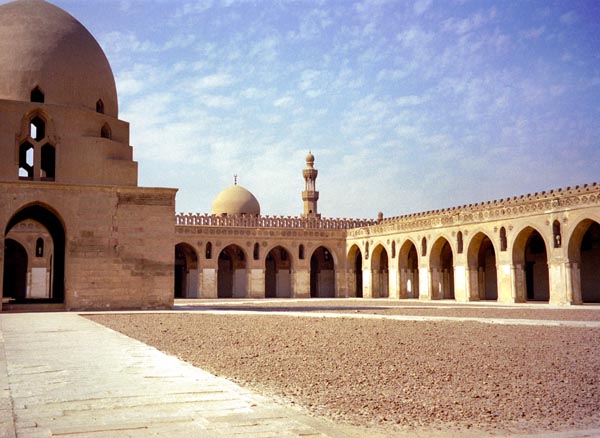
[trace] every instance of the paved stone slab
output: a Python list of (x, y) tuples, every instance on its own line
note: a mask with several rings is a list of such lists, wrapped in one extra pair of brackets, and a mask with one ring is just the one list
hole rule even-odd
[(266, 398), (127, 337), (72, 313), (0, 314), (0, 437), (49, 437), (53, 436), (76, 437), (210, 437), (236, 436), (245, 437), (343, 437), (348, 436), (328, 422), (309, 417), (294, 408), (283, 407)]

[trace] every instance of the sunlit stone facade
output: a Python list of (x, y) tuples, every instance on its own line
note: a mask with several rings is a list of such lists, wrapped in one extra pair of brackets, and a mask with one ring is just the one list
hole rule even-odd
[(441, 210), (389, 218), (366, 219), (322, 218), (318, 210), (317, 172), (314, 155), (309, 152), (302, 175), (306, 187), (298, 195), (299, 217), (261, 217), (258, 199), (237, 183), (221, 192), (212, 205), (211, 214), (175, 214), (175, 189), (137, 187), (137, 163), (132, 160), (128, 123), (118, 119), (117, 95), (111, 68), (98, 43), (81, 24), (61, 9), (40, 0), (21, 0), (0, 6), (0, 186), (0, 226), (4, 230), (0, 264), (4, 310), (21, 306), (75, 309), (170, 308), (176, 298), (284, 298), (353, 297), (434, 300), (518, 302), (537, 301), (560, 305), (600, 302), (600, 186), (593, 184)]

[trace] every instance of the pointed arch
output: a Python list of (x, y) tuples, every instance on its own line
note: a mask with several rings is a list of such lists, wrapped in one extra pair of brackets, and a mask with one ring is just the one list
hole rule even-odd
[(430, 256), (432, 299), (455, 299), (454, 292), (454, 261), (452, 248), (448, 240), (444, 237), (439, 237), (432, 246)]
[(600, 223), (592, 219), (583, 219), (575, 226), (568, 243), (568, 256), (571, 268), (574, 272), (574, 277), (579, 277), (579, 281), (575, 281), (573, 285), (574, 288), (578, 287), (578, 290), (574, 290), (574, 295), (578, 296), (583, 303), (600, 303), (600, 267)]
[(290, 252), (282, 246), (278, 245), (271, 249), (267, 254), (265, 261), (265, 297), (270, 298), (288, 298), (292, 296), (291, 278), (293, 261)]
[(316, 297), (323, 298), (331, 298), (335, 297), (335, 263), (334, 258), (329, 249), (323, 246), (319, 246), (313, 253), (310, 260), (310, 296), (314, 298)]
[(108, 139), (112, 139), (112, 131), (108, 123), (104, 123), (101, 129), (101, 130), (100, 134), (102, 138)]
[(46, 181), (54, 181), (56, 173), (56, 154), (54, 146), (48, 143), (47, 143), (42, 146), (41, 151), (41, 161), (40, 165), (41, 173), (41, 180)]
[(198, 289), (198, 256), (196, 251), (191, 244), (181, 242), (175, 245), (174, 287), (174, 294), (175, 298), (196, 298)]
[(219, 253), (218, 260), (217, 285), (217, 294), (218, 298), (242, 298), (246, 296), (247, 290), (247, 257), (244, 250), (238, 245), (232, 244), (227, 246)]
[(30, 102), (35, 103), (44, 103), (45, 101), (45, 96), (43, 92), (39, 86), (35, 86), (32, 90), (30, 94)]
[(418, 257), (417, 246), (413, 241), (409, 239), (402, 245), (398, 253), (398, 268), (400, 279), (400, 298), (419, 298), (419, 278)]
[(46, 136), (46, 121), (39, 113), (30, 118), (29, 125), (29, 135), (32, 140), (37, 141), (42, 141)]
[(527, 226), (518, 233), (513, 244), (513, 251), (512, 256), (517, 278), (516, 285), (516, 301), (549, 301), (549, 280), (547, 244), (539, 231), (531, 226)]
[[(15, 213), (8, 222), (5, 230), (4, 239), (15, 226), (27, 220), (32, 220), (40, 224), (48, 233), (52, 241), (53, 253), (52, 262), (49, 268), (49, 290), (46, 291), (43, 298), (38, 298), (18, 297), (15, 301), (24, 303), (37, 302), (47, 302), (60, 303), (64, 302), (65, 280), (65, 227), (63, 221), (55, 210), (45, 204), (37, 203), (25, 205)], [(11, 263), (11, 258), (5, 256), (5, 265), (3, 285), (7, 275), (6, 263)], [(11, 291), (3, 289), (3, 297), (10, 297)]]
[(260, 246), (258, 242), (257, 241), (254, 245), (253, 250), (253, 260), (259, 260), (260, 258)]
[(387, 298), (389, 295), (389, 263), (387, 251), (383, 245), (379, 244), (374, 248), (371, 259), (371, 273), (372, 271), (371, 279), (372, 285), (371, 289), (372, 293), (372, 298)]
[(560, 248), (562, 244), (562, 239), (560, 222), (556, 219), (553, 223), (553, 240), (554, 248)]
[(363, 297), (363, 277), (362, 254), (358, 245), (354, 243), (349, 250), (347, 256), (347, 265), (350, 271), (349, 282), (349, 289), (354, 297), (361, 298)]
[(498, 300), (498, 295), (496, 257), (496, 252), (492, 241), (484, 232), (479, 232), (471, 238), (467, 252), (467, 263), (469, 282), (471, 293), (471, 299), (488, 300)]
[(102, 114), (104, 114), (105, 110), (104, 108), (104, 104), (102, 100), (103, 99), (99, 99), (96, 103), (96, 112)]

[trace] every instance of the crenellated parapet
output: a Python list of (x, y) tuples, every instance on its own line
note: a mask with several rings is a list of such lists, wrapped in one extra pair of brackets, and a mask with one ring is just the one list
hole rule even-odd
[(348, 237), (354, 237), (382, 233), (409, 231), (501, 220), (507, 218), (521, 217), (550, 212), (556, 212), (581, 206), (600, 205), (600, 184), (594, 183), (581, 186), (570, 187), (490, 201), (431, 211), (410, 214), (401, 216), (386, 218), (371, 226), (348, 230)]
[(177, 226), (229, 227), (256, 228), (277, 228), (300, 229), (318, 229), (341, 230), (371, 226), (376, 224), (377, 220), (363, 219), (330, 218), (287, 216), (263, 216), (235, 215), (221, 216), (206, 214), (180, 213), (175, 216)]

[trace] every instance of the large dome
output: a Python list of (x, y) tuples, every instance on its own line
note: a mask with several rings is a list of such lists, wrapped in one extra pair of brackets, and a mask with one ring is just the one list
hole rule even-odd
[(114, 77), (105, 54), (95, 39), (79, 21), (61, 9), (42, 0), (19, 0), (0, 6), (0, 99), (30, 101), (32, 91), (37, 85), (44, 95), (44, 103), (83, 107), (96, 111), (97, 101), (102, 100), (104, 114), (118, 117), (118, 104)]
[(236, 215), (243, 214), (255, 216), (260, 214), (260, 206), (255, 196), (248, 190), (238, 185), (233, 185), (219, 193), (212, 203), (211, 210), (211, 214), (218, 215)]

